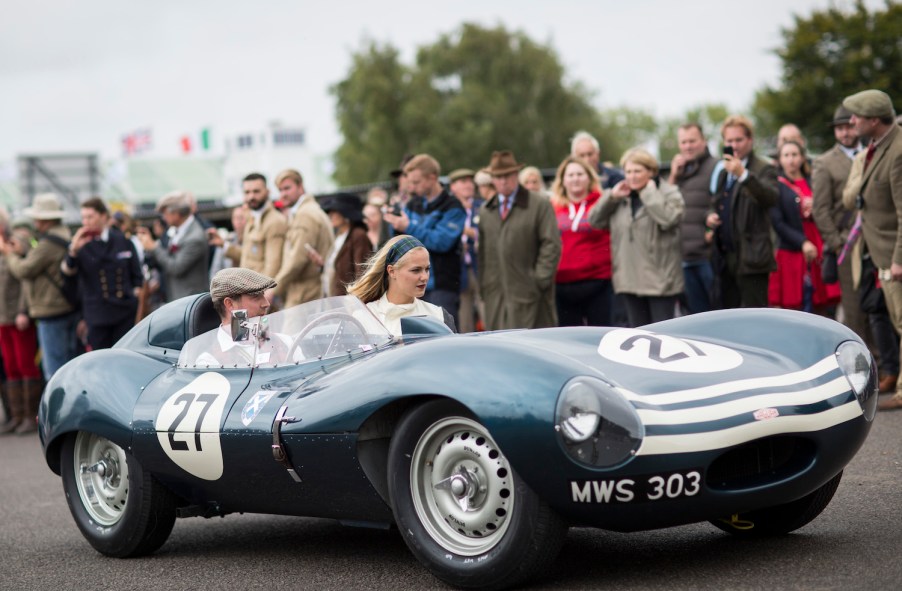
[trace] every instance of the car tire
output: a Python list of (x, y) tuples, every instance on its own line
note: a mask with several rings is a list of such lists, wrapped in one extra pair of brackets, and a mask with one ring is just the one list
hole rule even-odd
[(411, 409), (400, 421), (390, 444), (388, 466), (389, 493), (397, 526), (410, 550), (436, 577), (449, 584), (465, 588), (496, 589), (516, 585), (541, 572), (557, 557), (566, 535), (567, 527), (560, 517), (522, 481), (501, 453), (488, 431), (465, 409), (452, 401), (436, 400)]
[(105, 555), (122, 558), (151, 554), (165, 542), (172, 530), (176, 515), (176, 504), (174, 495), (153, 478), (133, 456), (111, 441), (101, 436), (86, 432), (80, 432), (67, 438), (61, 449), (61, 468), (63, 485), (71, 513), (82, 534), (95, 549)]
[(810, 494), (793, 502), (739, 514), (732, 517), (710, 521), (718, 528), (735, 536), (748, 538), (783, 535), (799, 529), (813, 520), (827, 507), (839, 485), (842, 475), (841, 471), (833, 478)]

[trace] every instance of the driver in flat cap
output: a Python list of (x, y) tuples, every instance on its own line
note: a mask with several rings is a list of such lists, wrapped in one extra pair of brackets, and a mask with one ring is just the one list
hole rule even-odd
[(210, 290), (213, 306), (221, 321), (219, 328), (196, 337), (187, 342), (180, 358), (180, 364), (184, 363), (190, 366), (245, 366), (276, 362), (278, 355), (284, 356), (284, 346), (279, 339), (259, 339), (233, 340), (231, 328), (233, 311), (245, 310), (247, 319), (265, 316), (271, 303), (269, 291), (277, 285), (272, 278), (247, 268), (235, 267), (221, 270), (211, 279)]
[[(878, 272), (890, 317), (896, 332), (902, 332), (902, 233), (898, 221), (902, 211), (902, 131), (895, 122), (895, 112), (891, 98), (884, 92), (872, 88), (850, 96), (843, 101), (843, 105), (851, 114), (850, 121), (861, 138), (869, 138), (866, 153), (857, 155), (843, 197), (843, 204), (850, 209), (858, 209), (862, 223), (861, 231), (865, 246)], [(892, 398), (880, 402), (877, 407), (882, 410), (902, 409), (902, 379), (897, 379), (895, 392)]]

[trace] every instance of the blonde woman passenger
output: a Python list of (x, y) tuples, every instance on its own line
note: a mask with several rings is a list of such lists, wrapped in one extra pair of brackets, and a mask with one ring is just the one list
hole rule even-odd
[(408, 235), (393, 237), (367, 261), (363, 273), (359, 279), (347, 287), (348, 294), (355, 296), (363, 302), (368, 308), (386, 327), (394, 335), (401, 335), (401, 318), (408, 316), (426, 316), (445, 323), (452, 331), (456, 331), (452, 316), (442, 308), (420, 299), (424, 295), (431, 270), (428, 251), (418, 239)]

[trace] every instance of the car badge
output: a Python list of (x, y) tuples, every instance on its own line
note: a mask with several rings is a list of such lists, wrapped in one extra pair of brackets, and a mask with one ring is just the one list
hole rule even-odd
[(767, 420), (775, 418), (779, 416), (779, 411), (775, 408), (764, 408), (758, 410), (753, 413), (753, 417), (758, 421)]
[(241, 416), (242, 422), (245, 426), (248, 426), (265, 406), (266, 404), (275, 393), (275, 391), (259, 391), (253, 395), (243, 408)]

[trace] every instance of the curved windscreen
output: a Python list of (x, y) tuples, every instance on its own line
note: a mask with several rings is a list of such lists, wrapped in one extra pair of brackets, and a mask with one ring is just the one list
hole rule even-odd
[(239, 340), (233, 340), (231, 326), (222, 326), (189, 340), (181, 350), (177, 366), (185, 368), (273, 367), (329, 358), (372, 349), (388, 342), (392, 337), (388, 331), (360, 300), (352, 296), (339, 296), (309, 302), (271, 314), (242, 321)]

